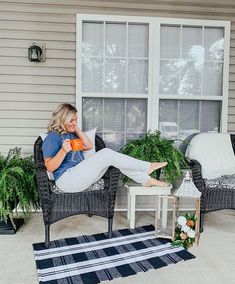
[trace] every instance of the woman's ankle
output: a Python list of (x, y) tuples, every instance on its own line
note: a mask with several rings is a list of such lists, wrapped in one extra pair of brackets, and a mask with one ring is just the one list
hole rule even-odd
[(148, 174), (150, 174), (156, 170), (160, 169), (164, 167), (169, 163), (166, 162), (154, 162), (150, 164), (150, 168)]

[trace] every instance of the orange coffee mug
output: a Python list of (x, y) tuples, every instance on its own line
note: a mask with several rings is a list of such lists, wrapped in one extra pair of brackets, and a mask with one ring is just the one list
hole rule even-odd
[(83, 150), (83, 143), (82, 139), (71, 139), (70, 142), (70, 146), (71, 144), (72, 151), (79, 151)]

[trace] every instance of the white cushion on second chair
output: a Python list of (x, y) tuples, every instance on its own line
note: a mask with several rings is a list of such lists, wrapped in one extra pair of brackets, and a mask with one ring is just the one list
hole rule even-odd
[(197, 135), (191, 140), (186, 152), (186, 156), (190, 159), (195, 159), (201, 164), (202, 168), (202, 175), (204, 179), (211, 179), (219, 177), (223, 175), (228, 175), (235, 174), (235, 158), (229, 134), (221, 133), (202, 133)]

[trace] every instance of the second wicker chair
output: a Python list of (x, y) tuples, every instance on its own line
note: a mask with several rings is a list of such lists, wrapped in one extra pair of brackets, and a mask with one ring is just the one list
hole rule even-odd
[[(204, 220), (204, 215), (207, 213), (220, 210), (227, 209), (235, 209), (235, 185), (234, 183), (235, 179), (235, 175), (231, 175), (232, 181), (232, 186), (228, 185), (226, 180), (222, 177), (211, 181), (212, 187), (204, 177), (203, 179), (202, 171), (202, 167), (201, 162), (195, 159), (191, 159), (190, 164), (192, 171), (193, 180), (195, 185), (202, 194), (201, 197), (201, 206), (200, 227), (200, 231), (203, 232)], [(235, 152), (235, 135), (230, 134), (231, 143), (233, 148), (233, 152)], [(212, 145), (216, 138), (216, 134), (211, 133), (212, 137), (211, 144)], [(223, 151), (222, 147), (217, 151)], [(201, 150), (200, 146), (198, 150)], [(228, 177), (227, 175), (227, 180), (229, 180)], [(216, 153), (213, 154), (216, 155)]]

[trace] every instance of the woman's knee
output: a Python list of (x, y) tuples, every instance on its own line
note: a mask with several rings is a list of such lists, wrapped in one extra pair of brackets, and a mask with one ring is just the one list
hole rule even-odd
[(113, 152), (115, 152), (111, 149), (107, 148), (104, 148), (99, 151), (100, 152), (106, 155), (107, 153), (108, 155)]
[(114, 157), (113, 152), (115, 152), (111, 149), (107, 148), (104, 148), (99, 151), (100, 153), (100, 157), (101, 157), (103, 162), (106, 162), (107, 166), (111, 166), (113, 161), (113, 155)]

